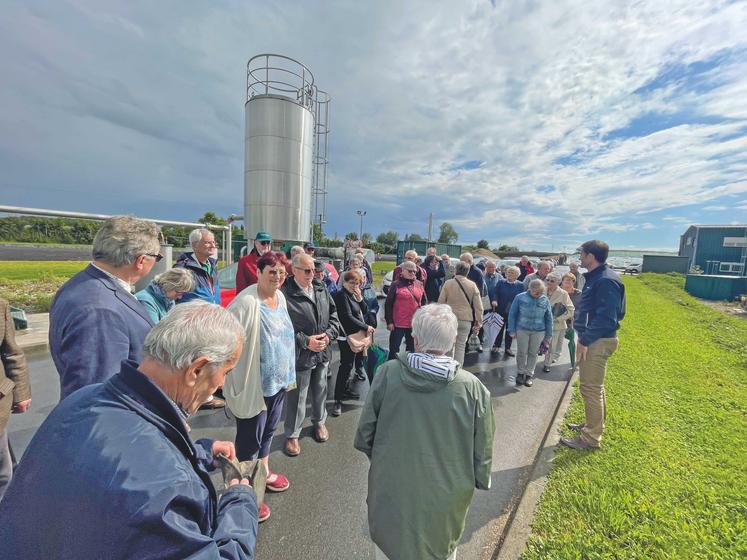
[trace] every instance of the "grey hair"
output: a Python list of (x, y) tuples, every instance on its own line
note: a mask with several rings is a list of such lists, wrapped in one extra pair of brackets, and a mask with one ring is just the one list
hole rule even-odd
[(538, 268), (543, 265), (543, 264), (548, 266), (551, 271), (553, 269), (553, 265), (552, 262), (545, 260), (543, 260), (539, 262), (538, 267)]
[(303, 247), (298, 245), (295, 245), (291, 247), (290, 252), (291, 257), (295, 256), (295, 255), (303, 253), (305, 254), (305, 251)]
[(358, 275), (360, 279), (362, 284), (365, 284), (367, 281), (367, 275), (365, 269), (361, 268), (355, 270), (355, 271)]
[(536, 278), (532, 280), (531, 280), (528, 285), (528, 291), (536, 290), (541, 289), (541, 290), (544, 294), (546, 290), (546, 287), (543, 281), (544, 280), (538, 279), (540, 278)]
[(546, 280), (551, 278), (556, 279), (559, 284), (562, 280), (562, 276), (559, 272), (554, 271), (552, 272), (551, 272), (547, 275)]
[(244, 328), (232, 314), (219, 306), (202, 301), (194, 301), (175, 306), (147, 335), (143, 347), (143, 353), (173, 370), (178, 371), (188, 366), (199, 357), (206, 356), (212, 366), (219, 367), (234, 357), (241, 341), (245, 338)]
[(465, 262), (461, 260), (455, 264), (455, 275), (462, 276), (467, 276), (470, 269), (470, 265)]
[(115, 216), (105, 221), (93, 239), (92, 260), (103, 262), (115, 267), (130, 265), (140, 256), (146, 254), (158, 254), (160, 250), (160, 231), (155, 223), (130, 216)]
[(471, 264), (474, 262), (473, 256), (470, 252), (465, 252), (460, 255), (459, 260), (465, 262), (467, 262)]
[(165, 292), (174, 291), (186, 293), (191, 292), (195, 289), (195, 282), (193, 274), (189, 269), (183, 268), (173, 268), (165, 272), (154, 277), (153, 282), (161, 288)]
[(443, 259), (446, 258), (444, 259), (449, 259), (450, 261), (450, 256), (447, 254), (445, 253), (441, 255), (442, 260)]
[(510, 266), (506, 268), (506, 273), (509, 273), (507, 272), (512, 271), (516, 273), (518, 277), (521, 273), (520, 269), (516, 266)]
[(363, 257), (357, 254), (351, 259), (351, 261), (355, 261), (359, 263), (362, 267), (363, 261)]
[(406, 270), (417, 271), (417, 266), (414, 262), (410, 261), (403, 261), (405, 262), (401, 263), (400, 267), (402, 270)]
[(312, 262), (312, 266), (315, 266), (315, 262), (313, 257), (305, 253), (301, 253), (292, 256), (292, 266), (297, 268), (301, 268), (302, 261), (308, 260)]
[(431, 352), (446, 353), (451, 351), (456, 340), (458, 323), (456, 316), (448, 305), (433, 303), (420, 308), (415, 313), (412, 320), (412, 335), (417, 337), (419, 350), (423, 352)]
[(203, 236), (207, 233), (208, 234), (213, 233), (209, 229), (203, 228), (198, 228), (191, 231), (189, 235), (189, 242), (191, 246), (193, 246), (201, 241)]

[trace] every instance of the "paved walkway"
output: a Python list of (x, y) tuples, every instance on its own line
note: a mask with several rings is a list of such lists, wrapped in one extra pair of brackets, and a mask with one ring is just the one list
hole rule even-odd
[[(269, 496), (268, 502), (272, 509), (272, 518), (261, 526), (257, 550), (257, 559), (285, 560), (291, 558), (316, 559), (373, 559), (373, 554), (368, 536), (365, 503), (368, 461), (365, 456), (353, 449), (352, 443), (362, 403), (350, 402), (344, 409), (342, 416), (328, 419), (331, 440), (320, 445), (312, 439), (310, 426), (305, 429), (300, 440), (302, 451), (300, 457), (290, 458), (282, 453), (282, 423), (278, 428), (270, 460), (271, 468), (289, 477), (292, 486), (287, 492)], [(475, 491), (459, 553), (460, 558), (475, 560), (491, 558), (509, 516), (527, 483), (539, 448), (570, 375), (565, 354), (548, 375), (540, 372), (532, 388), (514, 386), (515, 360), (487, 353), (467, 355), (467, 369), (478, 375), (492, 393), (497, 428), (494, 446), (492, 487), (490, 491)], [(33, 397), (32, 407), (28, 413), (12, 417), (8, 427), (10, 439), (18, 456), (23, 452), (36, 429), (59, 400), (58, 377), (48, 353), (29, 352)], [(194, 438), (207, 437), (233, 440), (236, 426), (224, 410), (200, 412), (191, 422)], [(380, 329), (376, 338), (386, 347), (387, 331)], [(364, 398), (368, 388), (366, 381), (356, 387)], [(403, 473), (402, 477), (427, 476), (427, 473)], [(331, 370), (336, 374), (337, 358), (335, 354)], [(334, 376), (330, 380), (330, 395), (333, 388)]]

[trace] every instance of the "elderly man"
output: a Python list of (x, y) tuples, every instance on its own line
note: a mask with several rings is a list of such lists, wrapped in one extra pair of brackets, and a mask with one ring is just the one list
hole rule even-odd
[(237, 264), (236, 279), (236, 290), (237, 294), (247, 287), (257, 283), (258, 279), (257, 266), (257, 262), (261, 256), (271, 249), (273, 239), (271, 235), (264, 231), (259, 231), (256, 236), (253, 242), (254, 246), (250, 253), (242, 257)]
[(104, 558), (109, 559), (150, 558), (168, 559), (203, 558), (253, 559), (257, 530), (257, 499), (247, 480), (233, 480), (218, 501), (209, 473), (217, 453), (235, 459), (233, 443), (207, 440), (192, 441), (186, 421), (205, 398), (221, 386), (240, 356), (244, 331), (234, 316), (219, 307), (199, 301), (175, 307), (146, 337), (142, 362), (122, 361), (119, 372), (104, 383), (83, 388), (56, 407), (35, 434), (0, 507), (0, 540), (4, 557), (62, 559)]
[(403, 263), (396, 267), (393, 272), (393, 282), (398, 280), (402, 272), (402, 265), (406, 262), (411, 262), (416, 265), (416, 275), (415, 279), (424, 284), (427, 278), (427, 273), (425, 269), (419, 265), (419, 258), (417, 252), (413, 250), (409, 250), (405, 252)]
[(217, 304), (221, 303), (219, 283), (218, 279), (217, 260), (212, 256), (215, 252), (217, 247), (213, 233), (209, 229), (199, 228), (190, 232), (189, 239), (193, 251), (184, 253), (177, 258), (175, 267), (190, 270), (193, 274), (195, 281), (195, 290), (185, 293), (177, 303), (184, 303), (198, 299)]
[(527, 255), (521, 257), (520, 261), (517, 266), (519, 268), (520, 272), (518, 280), (523, 282), (527, 275), (535, 273), (535, 271), (529, 258)]
[(395, 359), (398, 353), (404, 337), (406, 344), (406, 349), (410, 352), (414, 351), (414, 341), (412, 337), (412, 319), (416, 311), (427, 303), (424, 286), (420, 281), (416, 280), (417, 265), (411, 261), (406, 261), (401, 264), (402, 275), (399, 279), (393, 282), (387, 294), (385, 305), (385, 317), (387, 328), (390, 332), (389, 341), (389, 359)]
[(536, 272), (528, 275), (524, 278), (523, 283), (525, 289), (528, 289), (529, 284), (533, 279), (538, 279), (544, 282), (549, 274), (552, 270), (553, 266), (551, 262), (547, 261), (541, 261)]
[(618, 274), (606, 265), (609, 249), (607, 243), (599, 240), (590, 240), (581, 245), (581, 263), (588, 271), (585, 275), (586, 284), (581, 296), (580, 303), (575, 313), (574, 328), (578, 334), (578, 343), (576, 356), (579, 367), (579, 389), (584, 402), (585, 414), (585, 423), (569, 425), (570, 428), (580, 432), (578, 436), (572, 439), (561, 438), (561, 443), (575, 449), (598, 449), (601, 443), (606, 413), (606, 400), (604, 386), (607, 362), (618, 346), (617, 332), (626, 312), (625, 287)]
[(16, 342), (14, 324), (7, 301), (0, 299), (0, 341), (0, 502), (13, 475), (13, 464), (6, 427), (10, 414), (25, 413), (31, 404), (31, 394), (26, 360), (23, 352)]
[(574, 288), (582, 291), (586, 282), (584, 275), (580, 272), (579, 267), (579, 263), (576, 261), (572, 261), (569, 266), (570, 271), (575, 277), (575, 281)]
[(120, 361), (127, 359), (139, 361), (143, 342), (153, 323), (148, 313), (132, 293), (132, 287), (141, 278), (150, 272), (155, 262), (161, 260), (159, 231), (155, 223), (126, 216), (118, 216), (107, 220), (94, 238), (92, 252), (93, 260), (84, 270), (74, 276), (59, 289), (51, 305), (50, 314), (49, 343), (51, 355), (60, 377), (62, 399), (83, 386), (104, 381), (118, 372)]
[(313, 242), (305, 242), (303, 245), (303, 249), (305, 253), (313, 258), (314, 257), (316, 248)]
[(314, 437), (319, 442), (326, 442), (330, 435), (325, 425), (327, 414), (325, 405), (327, 393), (327, 373), (331, 356), (330, 343), (336, 339), (341, 328), (337, 315), (335, 303), (329, 294), (324, 283), (314, 279), (315, 263), (313, 258), (305, 254), (294, 256), (293, 263), (294, 276), (284, 283), (282, 290), (286, 299), (287, 307), (295, 332), (296, 352), (296, 372), (297, 390), (289, 392), (286, 398), (285, 431), (286, 440), (285, 449), (286, 454), (293, 457), (300, 454), (299, 436), (306, 416), (306, 399), (310, 388), (311, 391), (311, 421), (314, 427)]
[(483, 272), (479, 268), (474, 265), (474, 259), (472, 253), (466, 252), (461, 254), (459, 260), (466, 263), (470, 268), (467, 278), (473, 281), (478, 288), (480, 292), (481, 297), (487, 296), (487, 287), (485, 281)]
[(377, 372), (363, 408), (353, 446), (370, 457), (367, 504), (370, 534), (375, 544), (376, 558), (428, 559), (439, 560), (455, 558), (457, 545), (463, 532), (467, 511), (475, 488), (487, 490), (491, 485), (492, 448), (495, 425), (490, 393), (480, 381), (447, 355), (454, 346), (457, 330), (457, 318), (447, 305), (431, 304), (419, 310), (411, 320), (416, 351), (385, 363)]
[(331, 279), (329, 274), (323, 262), (315, 260), (314, 263), (314, 279), (323, 283), (327, 289), (327, 290), (331, 296), (338, 291), (337, 284)]

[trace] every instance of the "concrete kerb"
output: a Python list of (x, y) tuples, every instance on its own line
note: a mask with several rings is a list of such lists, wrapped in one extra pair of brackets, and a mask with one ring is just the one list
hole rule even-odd
[(28, 328), (21, 331), (16, 331), (16, 342), (25, 353), (44, 351), (48, 350), (49, 313), (28, 314)]
[(548, 428), (538, 452), (527, 484), (507, 523), (500, 540), (495, 550), (492, 560), (518, 560), (525, 550), (528, 539), (532, 529), (532, 522), (538, 505), (547, 482), (547, 477), (552, 468), (552, 462), (556, 448), (559, 443), (562, 424), (566, 413), (570, 405), (573, 393), (572, 388), (579, 374), (575, 372), (570, 378), (557, 405), (553, 419)]

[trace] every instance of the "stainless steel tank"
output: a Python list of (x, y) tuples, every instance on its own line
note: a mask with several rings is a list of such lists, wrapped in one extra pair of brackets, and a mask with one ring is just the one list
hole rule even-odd
[(247, 235), (251, 238), (257, 231), (265, 230), (277, 240), (304, 241), (310, 238), (312, 218), (312, 173), (314, 142), (314, 93), (313, 76), (301, 63), (279, 55), (259, 55), (248, 62), (247, 100), (245, 106), (245, 174), (244, 178), (245, 208), (244, 219)]

